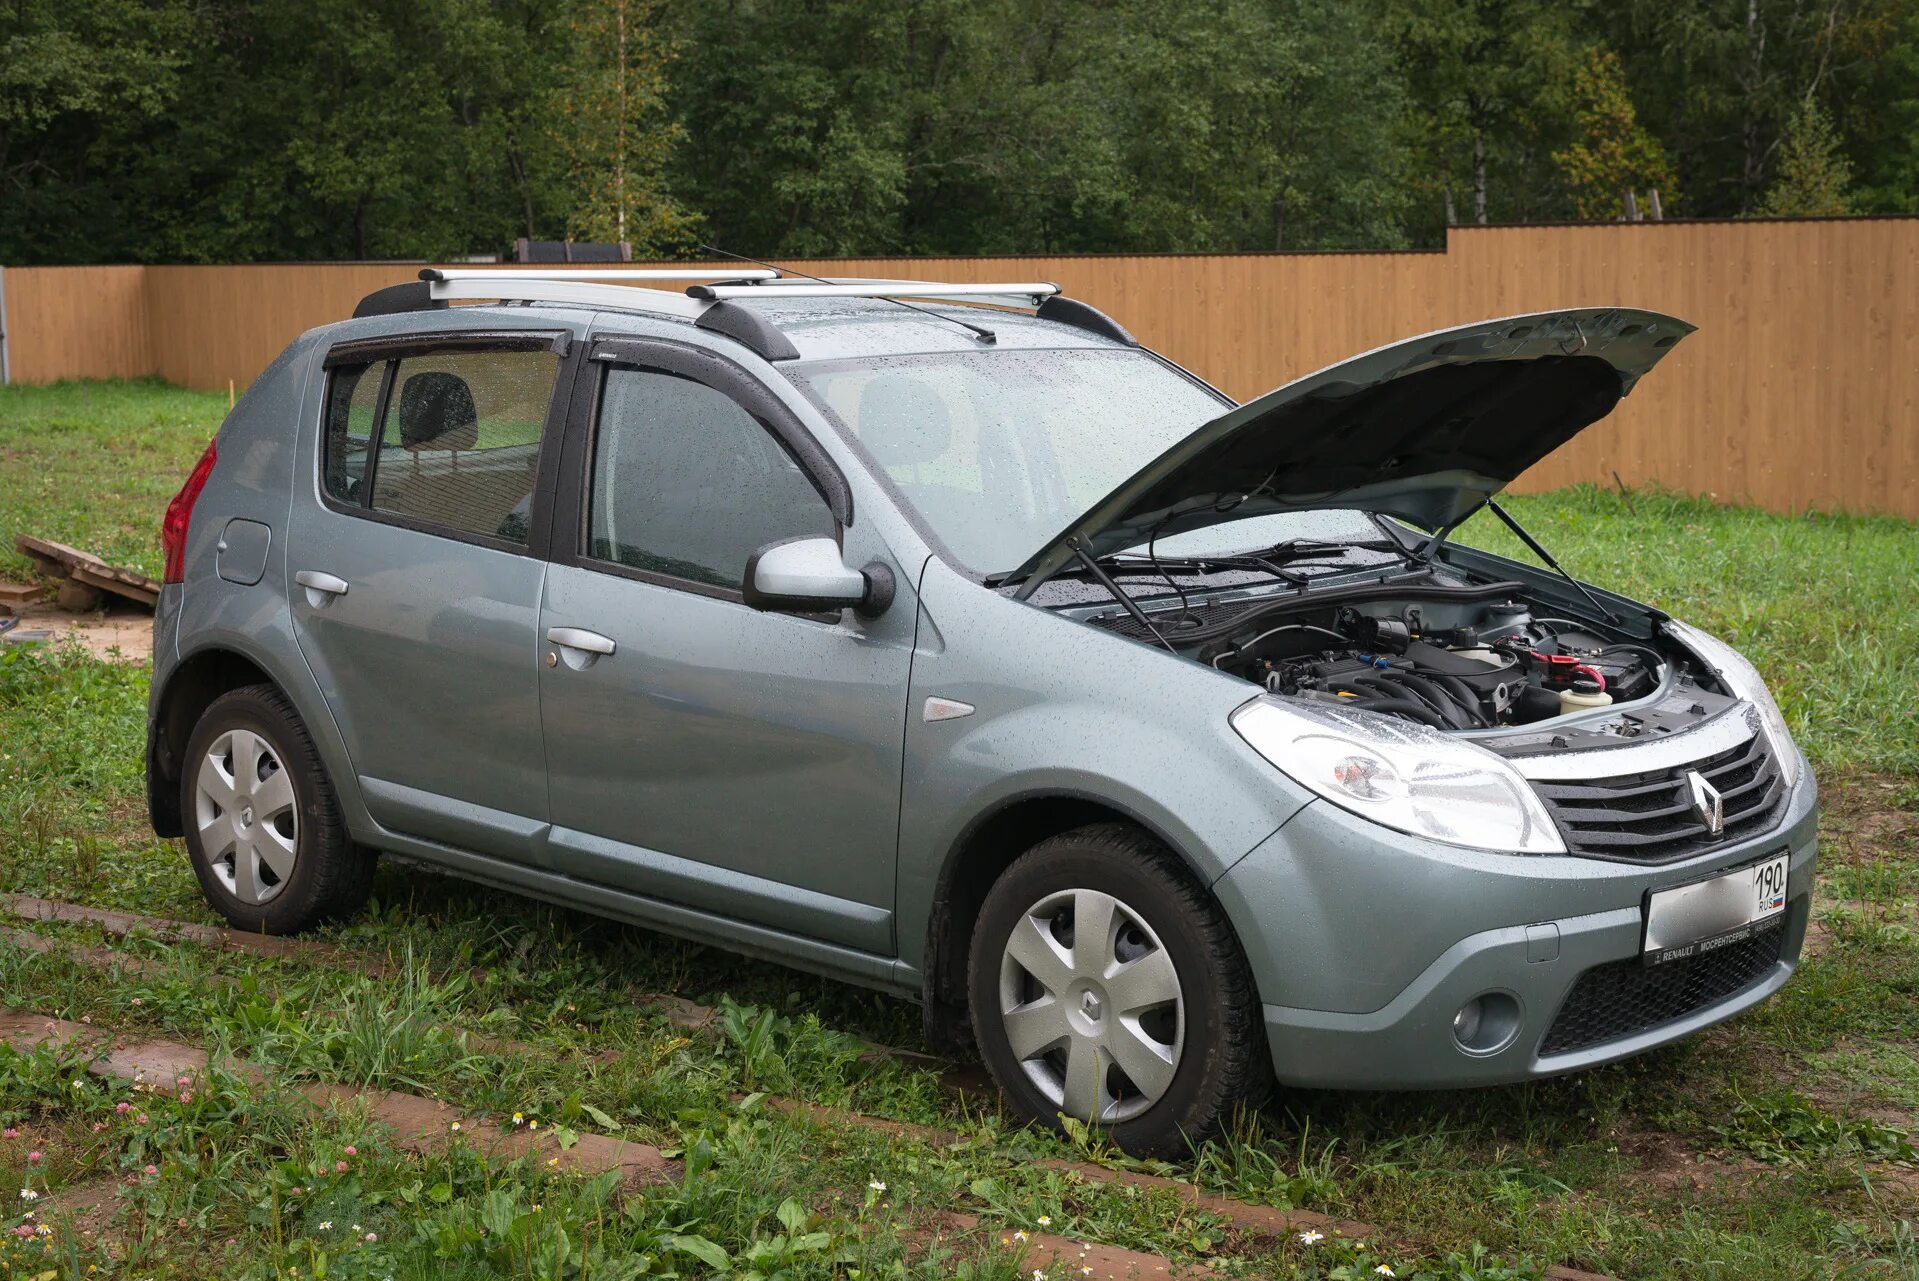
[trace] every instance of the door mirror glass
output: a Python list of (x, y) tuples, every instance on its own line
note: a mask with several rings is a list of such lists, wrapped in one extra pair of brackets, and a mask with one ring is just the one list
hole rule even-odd
[(837, 541), (830, 537), (803, 537), (766, 544), (748, 559), (743, 587), (744, 602), (756, 610), (779, 612), (816, 613), (867, 606), (870, 596), (867, 574), (845, 565)]

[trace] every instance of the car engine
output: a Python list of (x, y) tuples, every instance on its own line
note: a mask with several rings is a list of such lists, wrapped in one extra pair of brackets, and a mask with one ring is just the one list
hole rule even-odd
[(1399, 609), (1341, 606), (1326, 625), (1293, 621), (1270, 626), (1243, 640), (1218, 644), (1198, 658), (1262, 685), (1270, 692), (1327, 701), (1397, 715), (1441, 729), (1464, 730), (1530, 724), (1575, 712), (1643, 699), (1657, 690), (1666, 659), (1645, 643), (1609, 641), (1571, 619), (1535, 619), (1523, 605), (1508, 601), (1480, 607), (1470, 619), (1429, 620), (1416, 603)]

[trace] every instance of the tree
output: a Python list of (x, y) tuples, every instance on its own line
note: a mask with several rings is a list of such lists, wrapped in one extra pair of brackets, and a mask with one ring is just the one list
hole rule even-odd
[(114, 203), (99, 174), (112, 167), (113, 149), (105, 140), (131, 125), (137, 127), (163, 118), (181, 98), (182, 69), (203, 32), (202, 14), (182, 4), (151, 4), (136, 0), (16, 0), (0, 7), (0, 259), (7, 261), (89, 261), (124, 244), (111, 211)]
[(1757, 210), (1764, 216), (1785, 217), (1824, 216), (1855, 212), (1848, 190), (1851, 182), (1851, 165), (1839, 149), (1839, 141), (1830, 119), (1816, 102), (1809, 100), (1802, 104), (1788, 128), (1776, 167), (1776, 176)]
[[(1377, 27), (1393, 48), (1407, 82), (1412, 116), (1407, 132), (1420, 145), (1425, 187), (1443, 192), (1450, 210), (1455, 186), (1470, 194), (1471, 221), (1482, 223), (1541, 215), (1526, 196), (1542, 191), (1551, 177), (1538, 171), (1566, 115), (1563, 92), (1577, 63), (1579, 6), (1525, 0), (1377, 0)], [(1512, 175), (1503, 188), (1495, 189), (1496, 168)]]
[(1574, 143), (1552, 154), (1561, 169), (1579, 216), (1586, 219), (1617, 219), (1625, 213), (1625, 191), (1659, 191), (1665, 204), (1673, 203), (1677, 194), (1672, 168), (1657, 141), (1639, 124), (1618, 56), (1606, 47), (1589, 48), (1585, 61), (1574, 77)]
[(1902, 20), (1908, 20), (1912, 0), (1632, 0), (1623, 15), (1626, 41), (1618, 42), (1629, 78), (1644, 90), (1636, 97), (1648, 128), (1672, 150), (1691, 210), (1705, 215), (1753, 212), (1771, 183), (1776, 156), (1800, 105), (1814, 99), (1836, 105), (1844, 116), (1873, 77)]
[(642, 257), (687, 247), (694, 220), (668, 193), (665, 170), (684, 132), (667, 112), (667, 72), (676, 50), (660, 35), (657, 0), (595, 0), (578, 8), (572, 23), (570, 73), (553, 98), (557, 123), (550, 136), (564, 158), (569, 236), (575, 239), (631, 243)]

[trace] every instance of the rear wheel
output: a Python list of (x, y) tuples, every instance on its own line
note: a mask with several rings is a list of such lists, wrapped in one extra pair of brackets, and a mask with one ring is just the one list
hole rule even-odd
[(1037, 845), (1011, 865), (988, 894), (974, 936), (968, 979), (973, 1029), (987, 1066), (1013, 1103), (1032, 1117), (1057, 1127), (1061, 1113), (1106, 1128), (1117, 1145), (1137, 1156), (1174, 1157), (1216, 1132), (1232, 1107), (1263, 1096), (1269, 1073), (1251, 979), (1238, 943), (1221, 911), (1171, 852), (1144, 832), (1124, 825), (1102, 825), (1069, 832)]
[(189, 856), (208, 903), (237, 927), (275, 934), (295, 933), (324, 919), (357, 912), (369, 896), (375, 855), (354, 845), (348, 836), (333, 789), (302, 721), (282, 694), (269, 685), (255, 685), (228, 692), (210, 704), (190, 735), (181, 782), (181, 807)]

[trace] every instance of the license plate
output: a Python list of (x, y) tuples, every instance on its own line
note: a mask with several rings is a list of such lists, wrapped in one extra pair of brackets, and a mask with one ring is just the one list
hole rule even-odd
[(1647, 899), (1642, 961), (1649, 967), (1702, 955), (1750, 937), (1785, 910), (1788, 856), (1784, 853), (1709, 879), (1651, 893)]

